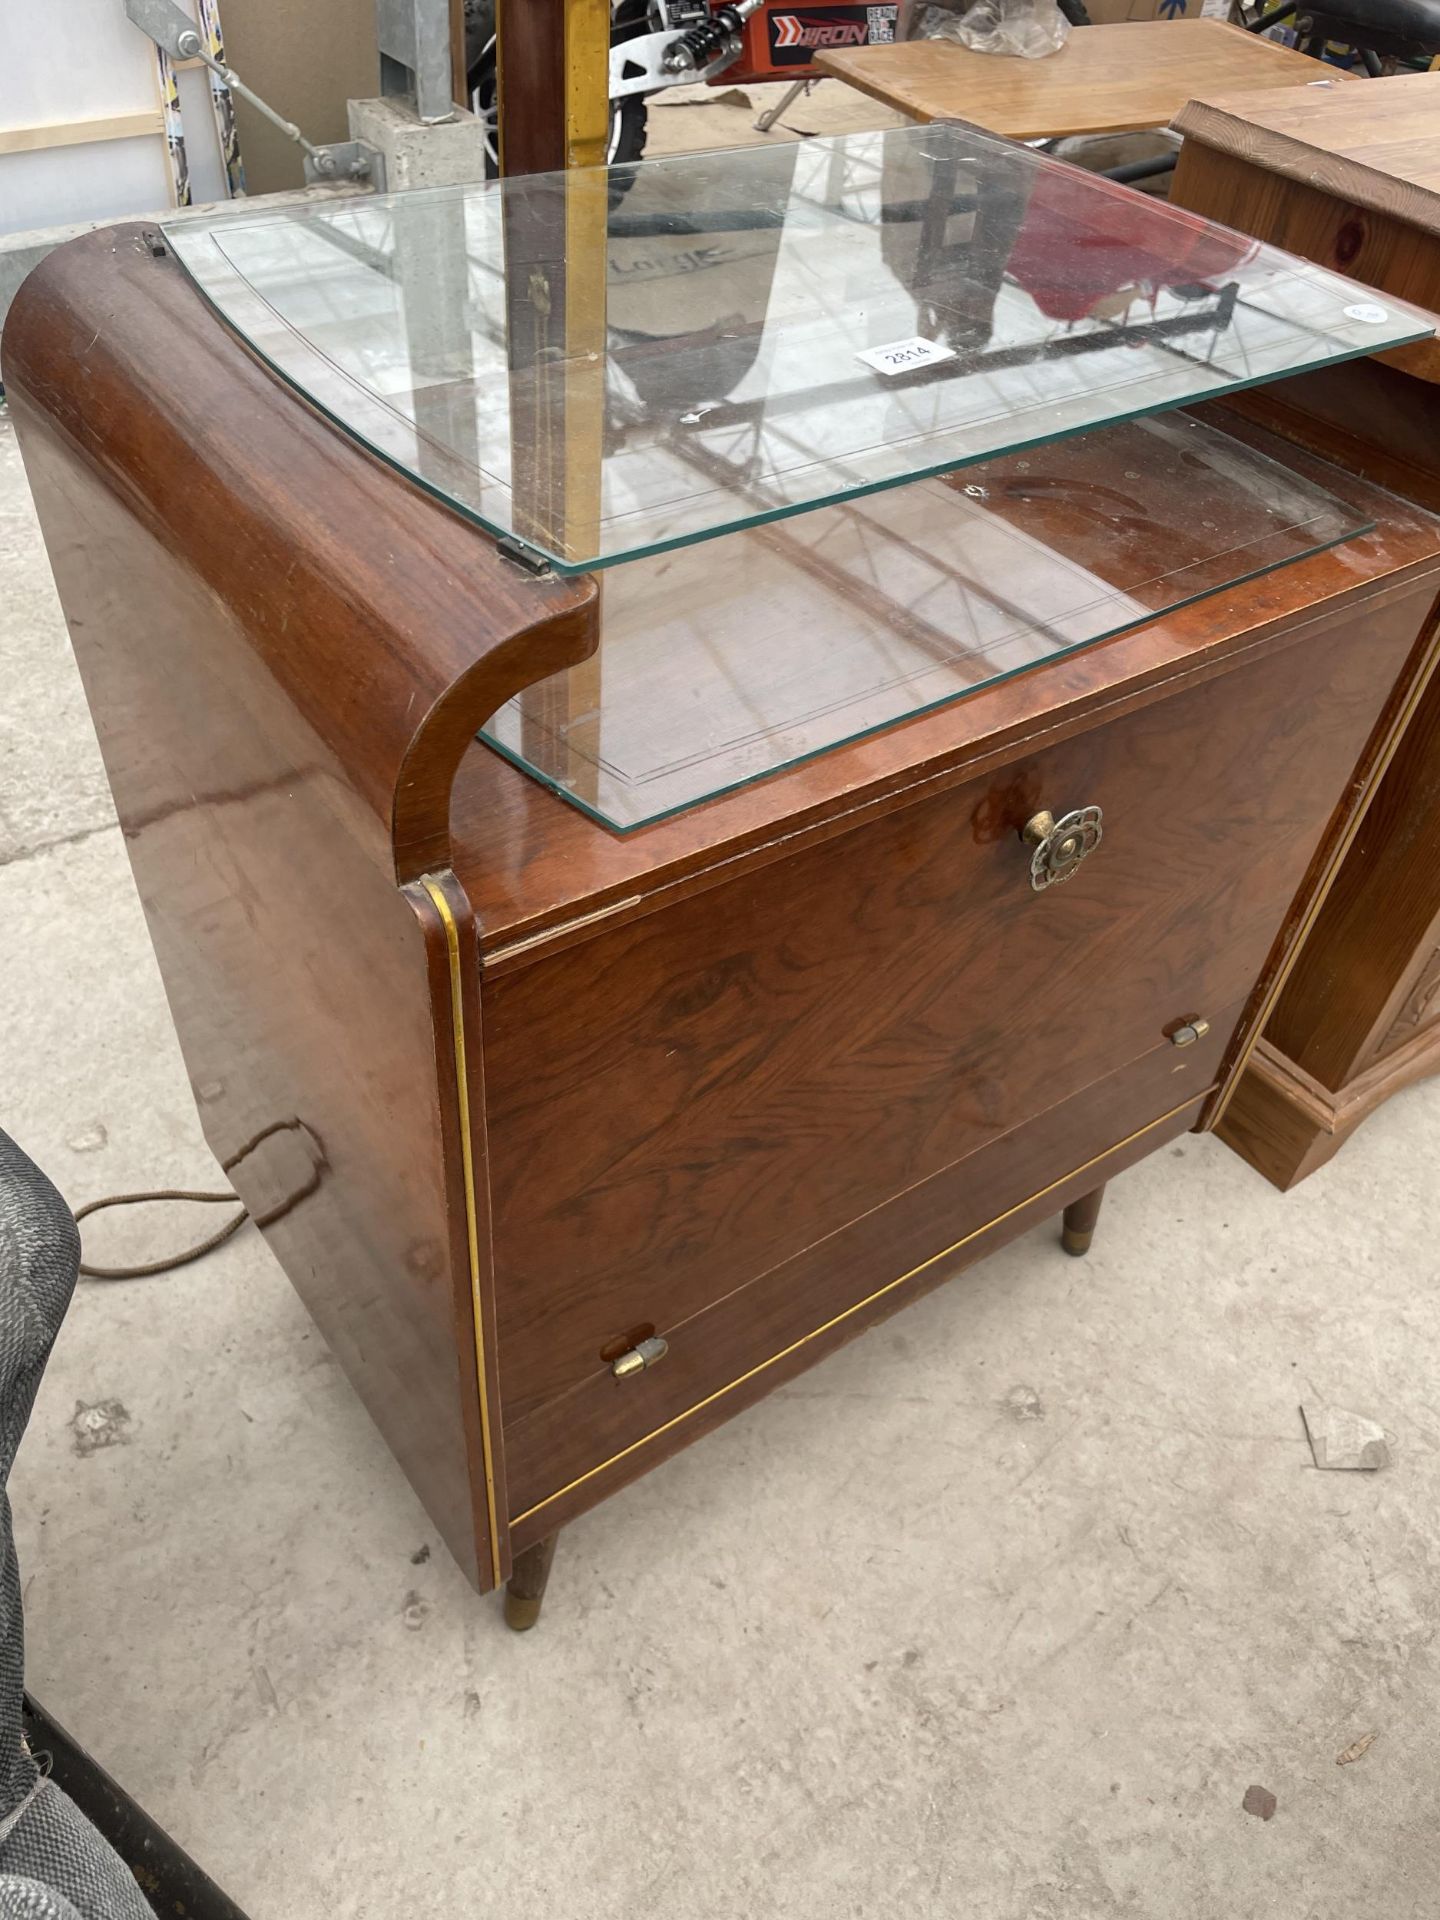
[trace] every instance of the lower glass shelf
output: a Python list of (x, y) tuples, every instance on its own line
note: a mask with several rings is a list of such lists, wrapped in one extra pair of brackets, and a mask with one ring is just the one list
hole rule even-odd
[(625, 833), (949, 701), (1368, 530), (1350, 508), (1264, 455), (1186, 414), (1117, 424), (1062, 442), (615, 567), (602, 576), (602, 642), (595, 658), (527, 689), (486, 723), (480, 738), (602, 824)]

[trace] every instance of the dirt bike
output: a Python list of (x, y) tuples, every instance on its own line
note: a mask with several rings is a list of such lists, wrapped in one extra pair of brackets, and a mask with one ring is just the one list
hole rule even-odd
[[(801, 83), (817, 75), (814, 56), (821, 50), (893, 41), (900, 0), (845, 0), (841, 4), (813, 5), (794, 0), (615, 0), (611, 12), (609, 165), (638, 160), (644, 148), (648, 97), (671, 87), (701, 83), (718, 86), (774, 81)], [(492, 171), (498, 171), (494, 0), (465, 0), (467, 79), (472, 110), (487, 124), (486, 144)]]

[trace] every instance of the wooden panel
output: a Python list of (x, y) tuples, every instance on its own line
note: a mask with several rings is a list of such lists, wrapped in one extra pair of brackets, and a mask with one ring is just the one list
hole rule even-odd
[(977, 54), (953, 41), (926, 40), (816, 54), (816, 66), (916, 120), (960, 119), (1014, 139), (1116, 132), (1166, 125), (1193, 94), (1263, 87), (1305, 87), (1316, 81), (1316, 63), (1287, 48), (1211, 19), (1100, 24), (1074, 33), (1058, 52), (1036, 61)]
[(457, 105), (467, 110), (470, 106), (464, 0), (449, 0), (449, 31), (452, 97)]
[(1336, 1093), (1378, 1054), (1440, 927), (1440, 677), (1433, 677), (1386, 773), (1265, 1031), (1270, 1045), (1323, 1086)]
[(535, 677), (579, 662), (594, 648), (596, 589), (590, 580), (535, 579), (503, 560), (490, 539), (405, 481), (297, 399), (221, 325), (154, 232), (129, 224), (86, 235), (51, 254), (23, 285), (5, 325), (6, 380), (31, 396), (32, 410), (61, 419), (81, 458), (142, 504), (145, 518), (242, 623), (248, 641), (301, 723), (337, 755), (368, 814), (378, 853), (403, 881), (450, 864), (449, 811), (453, 775), (481, 719)]
[[(492, 688), (524, 683), (534, 654), (582, 658), (591, 585), (533, 582), (504, 564), (483, 536), (405, 484), (287, 394), (212, 317), (172, 258), (133, 226), (92, 234), (52, 254), (22, 287), (5, 327), (7, 386), (36, 503), (206, 1135), (281, 1259), (467, 1573), (488, 1586), (498, 1575), (481, 1459), (475, 1328), (448, 938), (433, 898), (398, 887), (446, 851), (450, 778)], [(477, 1029), (478, 967), (469, 903), (454, 894), (457, 976)]]
[(140, 894), (208, 1143), (257, 1217), (274, 1216), (265, 1233), (461, 1565), (476, 1580), (481, 1508), (466, 1463), (476, 1410), (461, 1195), (445, 1139), (455, 1107), (448, 1029), (433, 1025), (427, 970), (442, 963), (433, 935), (374, 859), (362, 809), (335, 757), (302, 731), (257, 666), (243, 630), (186, 562), (41, 419), (11, 384), (25, 458)]
[(1404, 999), (1394, 1022), (1384, 1037), (1379, 1051), (1382, 1056), (1387, 1055), (1413, 1039), (1417, 1031), (1440, 1021), (1440, 946), (1428, 951), (1422, 943), (1413, 965), (1413, 977), (1407, 984)]
[[(1431, 1066), (1438, 1055), (1404, 1011), (1426, 1004), (1425, 966), (1440, 928), (1440, 886), (1432, 851), (1440, 831), (1440, 681), (1423, 695), (1266, 1026), (1266, 1036), (1218, 1127), (1222, 1137), (1276, 1184), (1289, 1187), (1327, 1159), (1381, 1099)], [(1425, 74), (1291, 97), (1234, 97), (1191, 102), (1179, 119), (1187, 137), (1171, 194), (1176, 201), (1432, 308), (1440, 307), (1440, 170), (1433, 133), (1440, 104), (1440, 75)], [(1287, 435), (1433, 507), (1440, 506), (1440, 346), (1435, 342), (1298, 378), (1241, 403)]]
[(1335, 1129), (1333, 1102), (1311, 1079), (1296, 1070), (1261, 1039), (1216, 1129), (1217, 1136), (1281, 1191), (1288, 1190), (1331, 1157), (1341, 1143)]
[[(597, 1374), (573, 1392), (506, 1430), (516, 1550), (689, 1443), (875, 1323), (1194, 1124), (1200, 1100), (1167, 1106), (1174, 1062), (1168, 1047), (996, 1142), (987, 1152), (900, 1198), (671, 1331), (671, 1351), (655, 1369), (625, 1382)], [(1174, 1098), (1204, 1088), (1198, 1074)]]
[(611, 10), (608, 0), (496, 0), (501, 170), (508, 175), (604, 164), (609, 131), (608, 81)]
[(1272, 388), (1257, 389), (1236, 398), (1235, 405), (1251, 417), (1285, 436), (1295, 445), (1323, 455), (1352, 472), (1418, 503), (1440, 513), (1440, 382), (1420, 381), (1373, 358), (1294, 377)]
[[(1366, 208), (1330, 188), (1299, 183), (1265, 171), (1249, 161), (1205, 145), (1197, 136), (1186, 140), (1172, 184), (1171, 203), (1200, 212), (1404, 300), (1432, 310), (1440, 307), (1440, 235), (1400, 218)], [(1431, 340), (1388, 351), (1379, 357), (1387, 364), (1427, 380), (1440, 379), (1440, 342)]]
[(158, 109), (38, 126), (0, 128), (0, 155), (111, 140), (158, 135), (163, 132), (163, 119)]
[(561, 170), (567, 166), (565, 34), (566, 0), (496, 0), (498, 94), (500, 105), (499, 140), (502, 172), (509, 175)]
[(1333, 1158), (1353, 1132), (1380, 1104), (1402, 1089), (1440, 1070), (1440, 1022), (1410, 1029), (1409, 1037), (1348, 1083), (1338, 1095), (1326, 1089), (1263, 1040), (1256, 1049), (1217, 1130), (1219, 1137), (1274, 1185), (1287, 1191)]
[(1435, 137), (1440, 121), (1440, 72), (1389, 76), (1357, 86), (1318, 87), (1220, 95), (1200, 87), (1175, 119), (1176, 130), (1270, 175), (1298, 183), (1440, 236), (1440, 146)]
[[(1419, 610), (1408, 603), (1311, 643), (1304, 670), (1327, 688), (1323, 706), (1295, 703), (1292, 661), (1274, 655), (960, 789), (940, 794), (490, 983), (484, 989), (498, 1303), (506, 1404), (516, 1416), (558, 1391), (636, 1326), (688, 1313), (1152, 1047), (1164, 1031), (1248, 993), (1417, 630)], [(1068, 883), (1033, 895), (1018, 828), (1042, 804), (1060, 812), (1087, 803), (1104, 807), (1105, 841)]]
[(166, 147), (159, 134), (156, 48), (113, 0), (64, 0), (64, 5), (28, 5), (19, 0), (0, 9), (0, 121), (8, 129), (49, 129), (68, 124), (146, 116), (156, 137), (115, 146), (86, 139), (60, 149), (16, 147), (0, 166), (5, 183), (0, 198), (0, 228), (7, 232), (98, 220), (162, 207), (170, 203)]
[[(347, 100), (373, 98), (379, 90), (374, 0), (237, 0), (221, 0), (227, 57), (249, 86), (318, 144), (349, 139)], [(300, 188), (305, 184), (301, 149), (238, 94), (234, 108), (250, 195)]]

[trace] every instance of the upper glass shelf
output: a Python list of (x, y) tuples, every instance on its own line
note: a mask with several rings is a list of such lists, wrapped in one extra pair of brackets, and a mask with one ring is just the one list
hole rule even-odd
[(170, 246), (226, 320), (289, 381), (363, 442), (461, 512), (571, 572), (601, 567), (1431, 335), (1434, 317), (1291, 256), (1047, 157), (952, 124), (935, 125), (291, 209), (226, 213), (167, 226)]

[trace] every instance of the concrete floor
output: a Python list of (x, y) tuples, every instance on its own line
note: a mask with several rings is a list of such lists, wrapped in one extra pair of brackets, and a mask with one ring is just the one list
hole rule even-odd
[[(1191, 1138), (1116, 1183), (1090, 1260), (1068, 1261), (1044, 1228), (855, 1344), (566, 1532), (542, 1628), (519, 1639), (466, 1587), (275, 1265), (253, 1232), (177, 1275), (129, 1285), (82, 1284), (46, 1380), (13, 1485), (27, 1600), (31, 1686), (258, 1920), (552, 1913), (566, 1920), (827, 1920), (957, 1914), (981, 1920), (1431, 1920), (1436, 1911), (1440, 1454), (1440, 1238), (1435, 1234), (1440, 1085), (1430, 1084), (1378, 1113), (1335, 1165), (1283, 1199), (1213, 1141)], [(133, 1185), (219, 1184), (197, 1125), (8, 425), (0, 415), (0, 969), (4, 992), (0, 1117), (74, 1203)], [(1312, 1393), (1377, 1417), (1393, 1435), (1394, 1465), (1375, 1476), (1315, 1472), (1296, 1409)], [(137, 1254), (188, 1237), (195, 1220), (136, 1215), (102, 1243)], [(1252, 1783), (1278, 1796), (1268, 1824), (1240, 1809)], [(1374, 1746), (1343, 1768), (1336, 1755), (1369, 1732)]]

